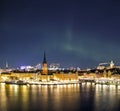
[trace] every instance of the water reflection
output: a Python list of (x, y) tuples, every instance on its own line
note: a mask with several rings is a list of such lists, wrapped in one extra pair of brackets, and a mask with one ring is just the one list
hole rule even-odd
[(120, 97), (120, 88), (115, 86), (116, 85), (108, 85), (110, 86), (104, 85), (97, 85), (96, 87), (95, 100), (94, 98), (95, 110), (99, 111), (104, 110), (108, 111), (106, 110), (113, 111), (119, 111), (120, 109), (119, 103)]
[(1, 104), (0, 111), (7, 111), (12, 110), (10, 111), (14, 110), (23, 108), (22, 109), (22, 110), (26, 109), (26, 104), (28, 103), (27, 99), (28, 101), (28, 90), (26, 86), (9, 85), (1, 84), (0, 87), (0, 99), (1, 97), (0, 102)]
[(102, 85), (86, 84), (78, 85), (80, 84), (62, 85), (42, 85), (44, 86), (38, 85), (21, 86), (15, 85), (10, 85), (0, 84), (0, 111), (14, 111), (12, 110), (19, 111), (31, 111), (36, 110), (36, 111), (40, 110), (45, 111), (49, 110), (50, 111), (57, 111), (57, 110), (61, 111), (65, 110), (76, 111), (81, 111), (85, 110), (94, 111), (108, 110), (113, 111), (119, 111), (120, 90), (120, 87), (110, 86)]

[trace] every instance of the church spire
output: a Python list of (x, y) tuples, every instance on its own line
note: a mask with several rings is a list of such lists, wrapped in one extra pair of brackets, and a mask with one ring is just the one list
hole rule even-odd
[(44, 51), (44, 56), (43, 63), (47, 63), (46, 59), (46, 55)]
[(6, 60), (6, 63), (5, 68), (8, 69), (8, 62)]
[(48, 73), (48, 67), (47, 66), (46, 55), (44, 51), (44, 55), (42, 67), (42, 74), (43, 74), (47, 75)]

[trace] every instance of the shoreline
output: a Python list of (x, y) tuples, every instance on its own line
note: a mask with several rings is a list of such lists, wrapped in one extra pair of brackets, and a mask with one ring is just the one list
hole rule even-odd
[(111, 85), (120, 86), (120, 79), (115, 79), (101, 78), (97, 79), (99, 78), (93, 79), (84, 78), (74, 81), (26, 81), (22, 80), (12, 81), (12, 80), (0, 82), (1, 83), (9, 84), (14, 85), (62, 85), (77, 84), (85, 84), (90, 83), (95, 85), (99, 84), (100, 85)]

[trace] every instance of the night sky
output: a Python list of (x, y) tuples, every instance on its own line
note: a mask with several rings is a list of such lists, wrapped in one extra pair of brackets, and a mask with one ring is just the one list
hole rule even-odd
[(71, 66), (84, 68), (91, 67), (95, 67), (101, 62), (108, 62), (112, 60), (117, 64), (120, 64), (120, 0), (97, 0), (93, 1), (89, 0), (2, 0), (0, 3), (0, 67), (4, 67), (7, 60), (10, 67), (18, 67), (21, 65), (35, 65), (41, 62), (42, 64), (44, 51), (46, 52), (47, 60), (48, 64), (55, 63), (60, 63), (61, 67), (71, 67)]

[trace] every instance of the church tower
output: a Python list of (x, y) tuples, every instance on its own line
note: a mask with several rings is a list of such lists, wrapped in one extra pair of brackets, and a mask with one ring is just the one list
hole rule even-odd
[(48, 75), (48, 68), (46, 59), (46, 55), (44, 51), (44, 56), (42, 66), (42, 74), (47, 75)]
[(8, 62), (6, 60), (6, 63), (5, 68), (8, 69)]

